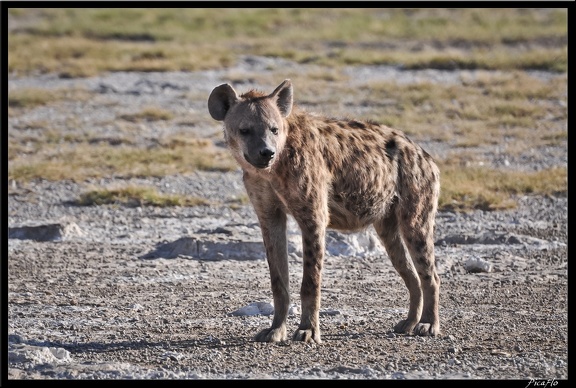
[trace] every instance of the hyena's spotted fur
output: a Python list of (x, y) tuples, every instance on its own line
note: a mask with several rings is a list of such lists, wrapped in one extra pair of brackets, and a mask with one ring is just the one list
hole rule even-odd
[(320, 117), (293, 108), (293, 89), (290, 81), (286, 80), (268, 95), (253, 90), (239, 96), (229, 84), (223, 84), (213, 89), (208, 102), (209, 112), (214, 119), (224, 122), (225, 139), (232, 153), (242, 168), (245, 187), (259, 219), (268, 261), (275, 309), (272, 326), (255, 335), (255, 341), (274, 342), (286, 340), (286, 321), (289, 304), (289, 278), (286, 236), (287, 214), (292, 215), (302, 231), (303, 249), (303, 278), (301, 286), (301, 322), (292, 340), (321, 343), (319, 324), (320, 295), (326, 227), (354, 232), (373, 224), (393, 264), (409, 289), (409, 315), (394, 327), (395, 332), (422, 335), (437, 335), (440, 329), (438, 308), (440, 280), (435, 269), (433, 234), (440, 186), (439, 171), (431, 156), (401, 132), (376, 123)]

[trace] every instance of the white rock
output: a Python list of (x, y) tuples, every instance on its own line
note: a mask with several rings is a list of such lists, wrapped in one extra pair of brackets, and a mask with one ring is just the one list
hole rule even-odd
[(33, 346), (21, 344), (11, 347), (8, 357), (11, 362), (30, 362), (36, 364), (70, 363), (72, 360), (70, 356), (70, 352), (62, 348), (49, 347)]
[[(273, 303), (265, 302), (253, 302), (253, 303), (238, 309), (228, 314), (232, 316), (247, 316), (264, 315), (268, 316), (274, 314), (274, 308)], [(288, 315), (294, 315), (299, 313), (299, 309), (297, 305), (291, 304), (288, 311)]]
[(492, 263), (489, 263), (489, 262), (479, 258), (470, 258), (465, 262), (464, 266), (466, 271), (473, 273), (484, 272), (491, 272), (493, 271), (493, 267)]
[(274, 307), (271, 303), (265, 302), (254, 302), (246, 306), (240, 308), (230, 313), (229, 315), (236, 316), (245, 316), (266, 315), (272, 315), (274, 311)]

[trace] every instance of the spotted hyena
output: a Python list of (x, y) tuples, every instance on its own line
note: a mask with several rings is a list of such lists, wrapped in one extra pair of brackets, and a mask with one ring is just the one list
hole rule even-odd
[(214, 120), (223, 121), (226, 144), (242, 169), (244, 184), (259, 221), (269, 267), (275, 310), (271, 327), (260, 331), (253, 340), (263, 342), (275, 342), (286, 340), (286, 322), (289, 305), (289, 275), (287, 253), (287, 214), (292, 215), (301, 229), (303, 245), (303, 277), (301, 287), (301, 320), (292, 340), (321, 343), (319, 323), (322, 269), (325, 252), (325, 234), (327, 228), (345, 231), (357, 231), (373, 225), (394, 266), (404, 281), (409, 291), (409, 309), (407, 317), (394, 326), (395, 332), (422, 335), (435, 335), (439, 333), (439, 278), (435, 269), (433, 232), (440, 188), (438, 168), (430, 155), (401, 132), (373, 122), (321, 117), (293, 108), (293, 88), (290, 80), (285, 80), (269, 95), (252, 90), (239, 96), (228, 83), (215, 87), (208, 100), (208, 109)]

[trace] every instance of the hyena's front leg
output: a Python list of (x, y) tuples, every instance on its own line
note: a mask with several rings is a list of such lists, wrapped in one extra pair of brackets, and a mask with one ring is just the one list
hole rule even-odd
[(293, 335), (293, 340), (297, 341), (321, 343), (320, 329), (319, 324), (319, 313), (321, 298), (321, 286), (323, 261), (325, 253), (325, 234), (328, 217), (327, 207), (324, 206), (318, 209), (307, 209), (303, 216), (301, 213), (297, 219), (302, 232), (303, 252), (303, 275), (301, 289), (301, 302), (302, 312), (300, 325)]
[(272, 324), (270, 328), (260, 331), (254, 338), (255, 341), (262, 342), (278, 342), (286, 340), (286, 321), (288, 313), (290, 299), (289, 292), (289, 275), (287, 253), (286, 230), (286, 215), (281, 209), (277, 209), (270, 214), (267, 214), (260, 217), (261, 229), (265, 247), (270, 274), (271, 286), (274, 302), (274, 315)]
[[(286, 234), (287, 216), (279, 200), (268, 186), (264, 187), (260, 182), (255, 182), (254, 185), (245, 185), (259, 220), (269, 268), (274, 304), (274, 315), (271, 327), (261, 331), (254, 337), (254, 341), (261, 342), (280, 342), (286, 340), (286, 321), (290, 302), (289, 289), (289, 276), (287, 252), (287, 239)], [(245, 176), (245, 181), (250, 179)]]

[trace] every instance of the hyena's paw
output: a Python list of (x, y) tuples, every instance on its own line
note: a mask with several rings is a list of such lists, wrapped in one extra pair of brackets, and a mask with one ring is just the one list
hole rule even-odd
[(415, 327), (413, 331), (415, 335), (422, 336), (435, 336), (439, 334), (440, 334), (440, 330), (438, 322), (434, 324), (432, 323), (419, 322)]
[(318, 344), (320, 344), (321, 343), (320, 332), (318, 329), (299, 329), (294, 332), (292, 339), (294, 341), (306, 342), (309, 343), (314, 342)]
[(287, 336), (286, 333), (286, 326), (282, 326), (278, 328), (271, 328), (265, 329), (261, 331), (254, 337), (254, 341), (259, 342), (280, 342), (285, 341)]
[(418, 323), (414, 320), (410, 320), (406, 319), (397, 323), (394, 327), (394, 331), (395, 333), (404, 334), (412, 334), (413, 331), (417, 324)]
[(423, 336), (435, 336), (440, 334), (439, 323), (433, 323), (435, 324), (424, 322), (414, 323), (413, 321), (405, 320), (401, 320), (394, 328), (394, 332), (403, 334)]

